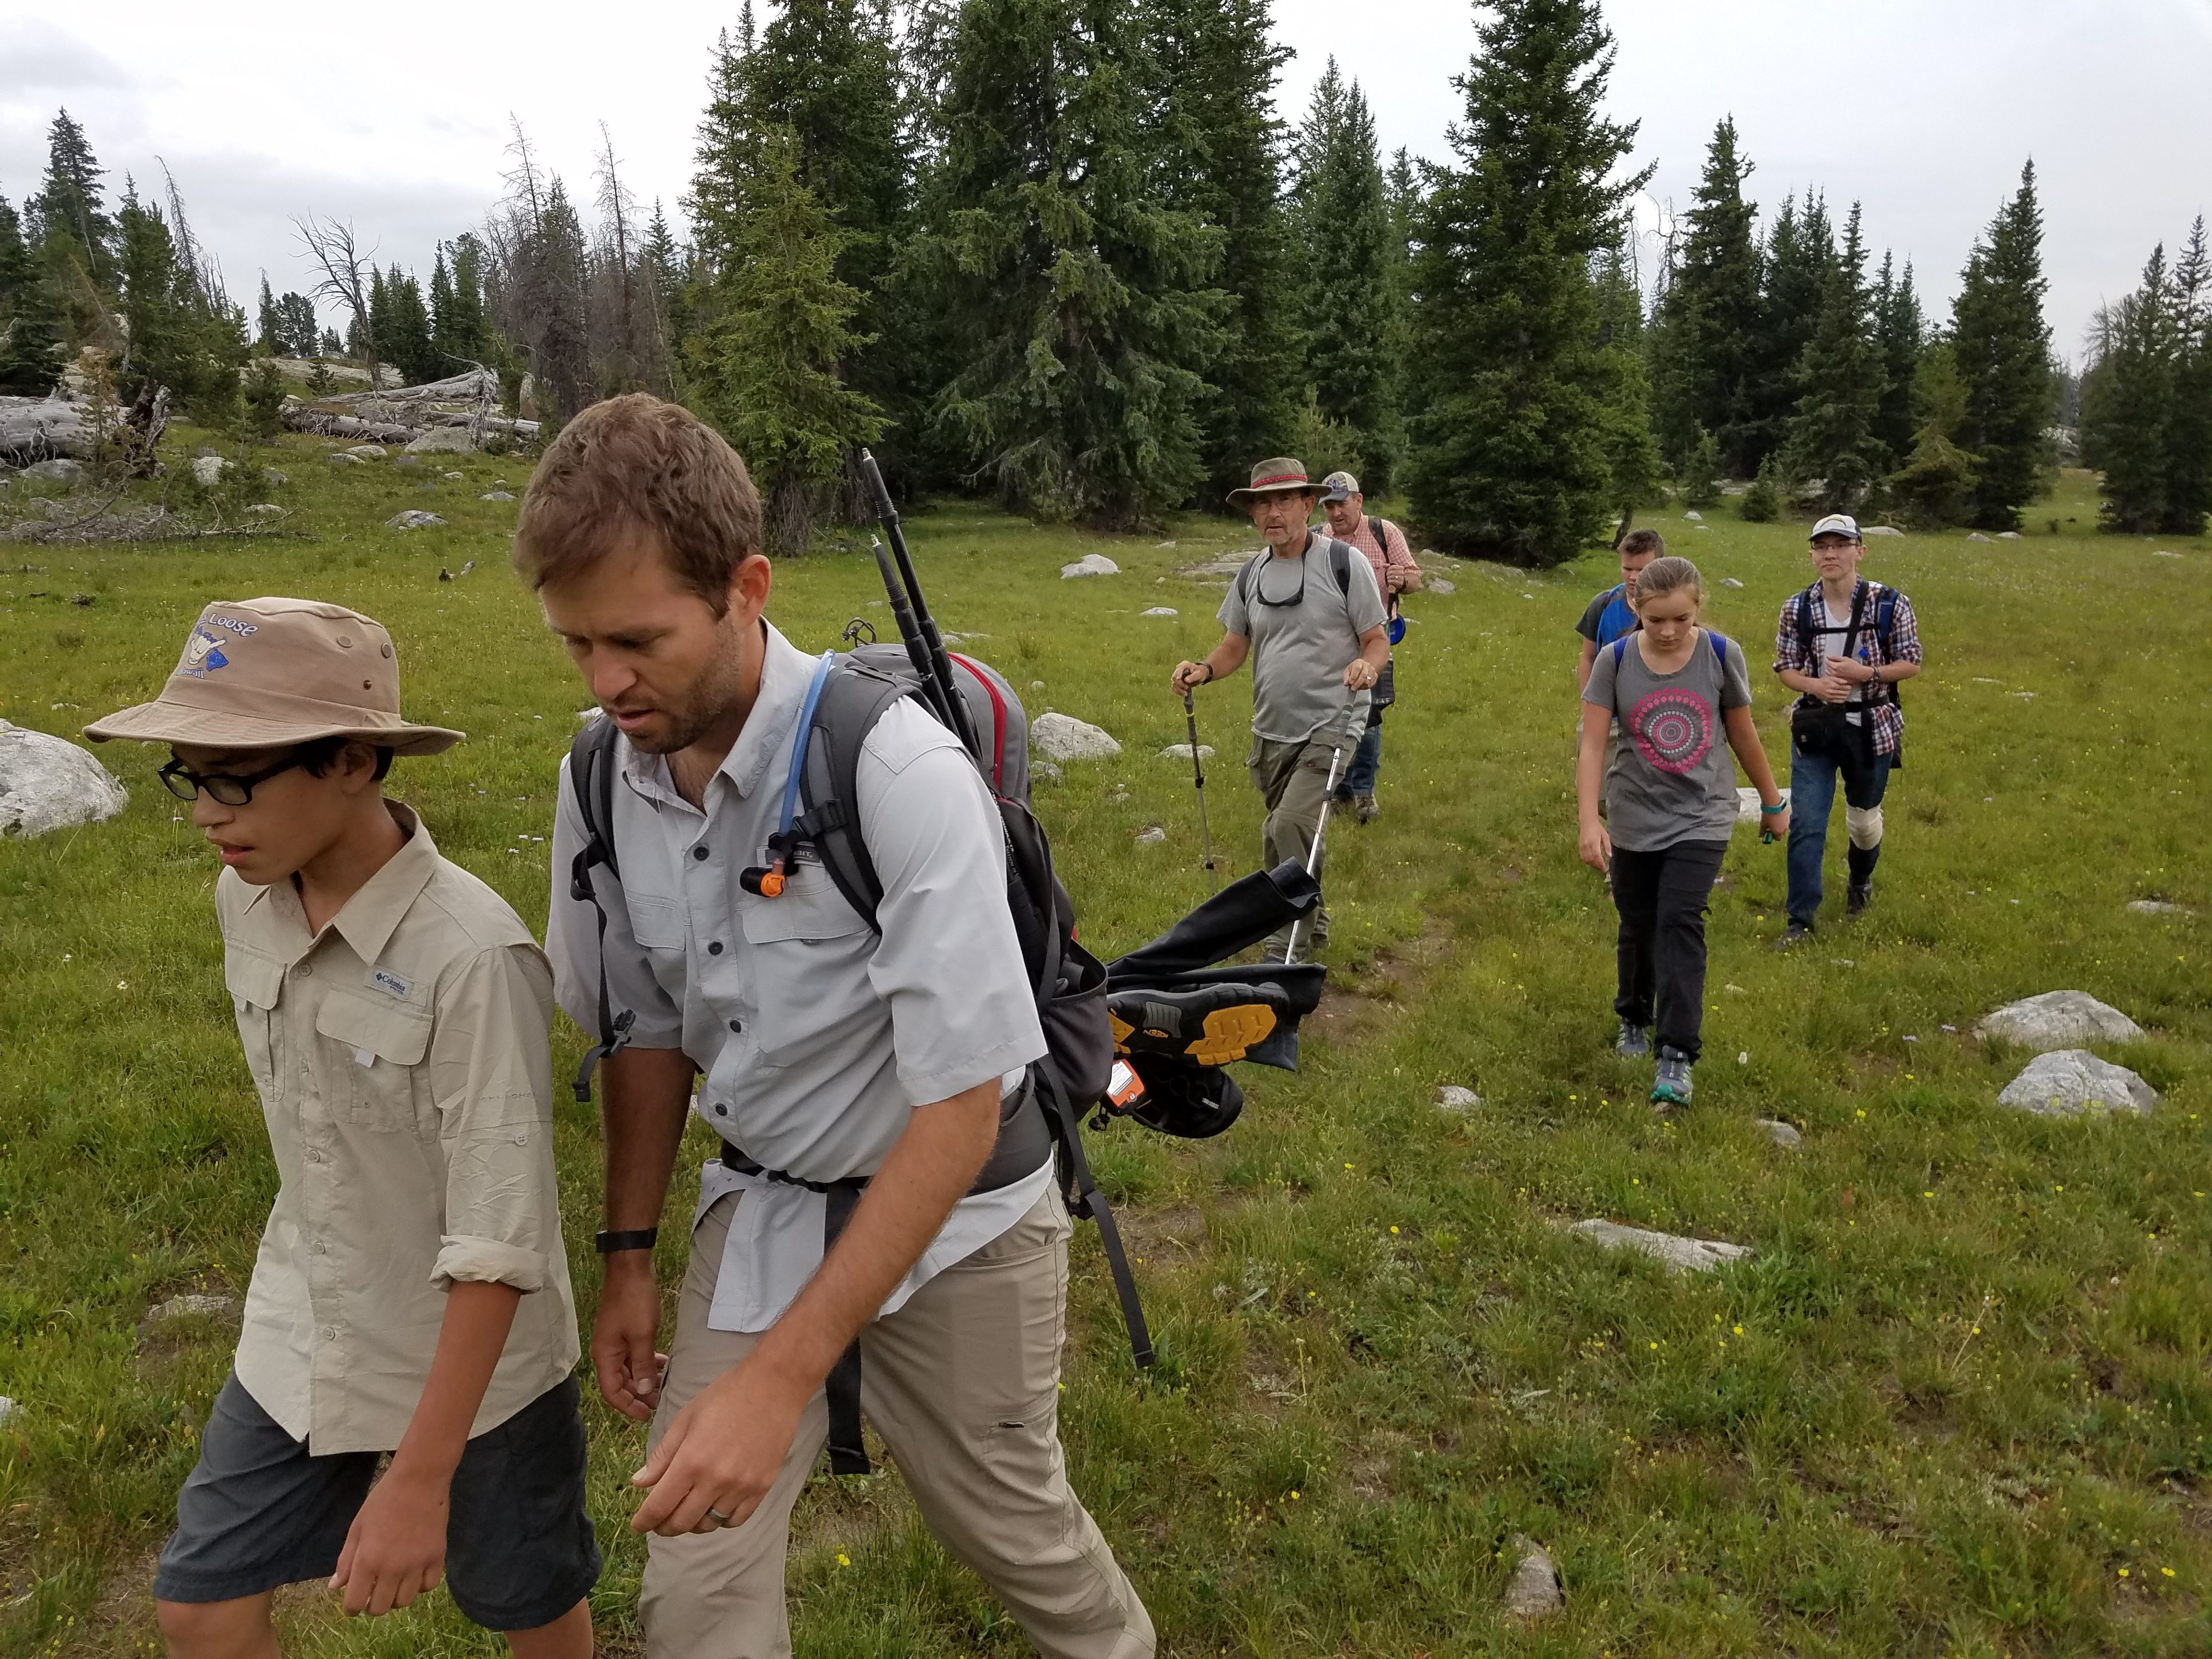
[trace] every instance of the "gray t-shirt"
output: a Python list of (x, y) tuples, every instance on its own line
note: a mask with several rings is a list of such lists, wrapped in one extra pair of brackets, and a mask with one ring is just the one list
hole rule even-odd
[(1364, 729), (1370, 692), (1346, 690), (1344, 671), (1360, 652), (1359, 636), (1387, 621), (1383, 599), (1366, 555), (1347, 545), (1346, 586), (1340, 588), (1331, 568), (1330, 536), (1315, 530), (1301, 555), (1287, 560), (1266, 553), (1239, 572), (1217, 615), (1226, 630), (1249, 639), (1254, 683), (1253, 732), (1261, 739), (1298, 743), (1317, 736), (1344, 735), (1349, 741)]
[(1753, 702), (1743, 651), (1734, 641), (1700, 629), (1688, 662), (1671, 674), (1656, 674), (1645, 665), (1636, 634), (1599, 651), (1583, 700), (1614, 714), (1623, 732), (1607, 783), (1607, 819), (1613, 842), (1629, 851), (1653, 852), (1686, 842), (1727, 842), (1737, 817), (1734, 763), (1724, 731), (1724, 713)]

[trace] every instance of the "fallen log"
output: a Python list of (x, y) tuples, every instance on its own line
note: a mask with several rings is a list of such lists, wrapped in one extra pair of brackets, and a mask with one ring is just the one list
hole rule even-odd
[(37, 398), (0, 397), (0, 463), (21, 468), (45, 459), (64, 458), (83, 460), (94, 459), (97, 436), (82, 406), (58, 398)]

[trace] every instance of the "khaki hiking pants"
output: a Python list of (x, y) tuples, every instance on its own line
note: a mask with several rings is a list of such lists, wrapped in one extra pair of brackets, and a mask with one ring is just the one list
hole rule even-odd
[[(1287, 859), (1305, 864), (1321, 820), (1337, 738), (1319, 734), (1301, 742), (1279, 742), (1255, 737), (1247, 761), (1248, 773), (1269, 810), (1262, 826), (1262, 868), (1272, 870)], [(1301, 959), (1326, 945), (1329, 930), (1327, 907), (1320, 906), (1308, 923), (1297, 928)], [(1267, 950), (1279, 956), (1289, 945), (1293, 927), (1287, 925), (1265, 941)], [(1357, 738), (1345, 742), (1339, 775), (1350, 767)], [(1324, 873), (1326, 848), (1315, 872), (1317, 879)]]
[[(863, 1332), (862, 1408), (889, 1449), (927, 1524), (951, 1553), (989, 1583), (1046, 1659), (1150, 1659), (1155, 1632), (1146, 1609), (1067, 1481), (1056, 1422), (1071, 1224), (1057, 1189), (1051, 1188), (1011, 1231), (932, 1279), (898, 1310)], [(791, 1512), (827, 1438), (827, 1407), (818, 1392), (804, 1413), (794, 1444), (767, 1498), (741, 1525), (709, 1533), (649, 1539), (641, 1607), (650, 1659), (787, 1659), (793, 1650), (785, 1605), (785, 1562)], [(718, 1200), (696, 1229), (653, 1443), (686, 1402), (750, 1352), (760, 1335), (709, 1330), (707, 1316), (739, 1193)]]

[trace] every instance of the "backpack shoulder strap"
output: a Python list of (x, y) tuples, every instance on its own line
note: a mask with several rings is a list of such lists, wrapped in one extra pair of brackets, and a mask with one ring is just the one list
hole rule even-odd
[(1811, 605), (1818, 583), (1808, 586), (1798, 595), (1796, 613), (1796, 626), (1801, 650), (1808, 659), (1817, 663), (1818, 659), (1814, 654), (1814, 634), (1811, 620)]
[(1248, 580), (1270, 555), (1270, 550), (1264, 547), (1250, 558), (1238, 573), (1234, 584), (1235, 591), (1240, 601), (1248, 605), (1251, 603)]
[(815, 848), (834, 886), (872, 928), (884, 889), (861, 833), (857, 789), (857, 758), (870, 731), (891, 705), (916, 693), (900, 681), (842, 658), (825, 681), (806, 734), (801, 768), (801, 794), (805, 810), (793, 819), (793, 834)]
[(635, 1012), (626, 1008), (618, 1018), (613, 1012), (604, 957), (607, 911), (597, 891), (590, 872), (602, 863), (619, 879), (619, 870), (611, 823), (617, 730), (611, 719), (601, 714), (574, 736), (569, 755), (569, 777), (585, 830), (584, 842), (571, 862), (571, 898), (594, 907), (600, 956), (598, 979), (599, 1042), (582, 1057), (574, 1082), (574, 1098), (581, 1104), (592, 1100), (592, 1079), (599, 1061), (625, 1045)]
[(1623, 661), (1626, 650), (1631, 636), (1625, 635), (1614, 639), (1611, 647), (1614, 665), (1618, 668)]
[(1725, 636), (1711, 629), (1706, 629), (1706, 635), (1715, 655), (1724, 674), (1727, 667), (1727, 647), (1729, 642)]
[(1331, 573), (1342, 596), (1348, 601), (1350, 559), (1353, 550), (1349, 544), (1331, 536), (1329, 539), (1329, 560)]

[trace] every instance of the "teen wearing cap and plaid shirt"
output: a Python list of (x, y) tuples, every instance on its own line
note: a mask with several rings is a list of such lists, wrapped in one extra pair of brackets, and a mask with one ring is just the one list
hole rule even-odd
[(552, 1152), (548, 1035), (554, 994), (550, 965), (513, 909), (483, 882), (440, 855), (425, 825), (380, 787), (393, 757), (441, 752), (462, 734), (401, 720), (395, 647), (380, 624), (335, 605), (274, 597), (208, 605), (160, 696), (87, 726), (87, 737), (168, 743), (175, 757), (160, 774), (222, 858), (216, 898), (239, 1033), (262, 1105), (281, 1185), (255, 1262), (234, 1371), (216, 1397), (153, 1586), (169, 1652), (184, 1659), (275, 1655), (270, 1595), (282, 1584), (327, 1577), (349, 1613), (385, 1613), (446, 1578), (463, 1613), (507, 1637), (518, 1659), (589, 1659), (593, 1640), (586, 1595), (602, 1565), (584, 1503), (585, 1443), (574, 1369), (579, 1352)]
[[(1904, 720), (1895, 687), (1921, 672), (1922, 651), (1915, 611), (1905, 595), (1857, 574), (1865, 544), (1856, 519), (1838, 513), (1820, 520), (1810, 534), (1814, 582), (1783, 605), (1778, 621), (1774, 670), (1785, 685), (1801, 694), (1797, 710), (1815, 712), (1814, 725), (1794, 714), (1790, 779), (1793, 816), (1788, 850), (1788, 925), (1776, 945), (1787, 950), (1810, 936), (1823, 896), (1822, 867), (1827, 825), (1839, 781), (1844, 794), (1847, 836), (1847, 914), (1856, 916), (1871, 902), (1873, 877), (1884, 836), (1882, 804), (1891, 771), (1900, 763)], [(1841, 711), (1833, 717), (1819, 717), (1821, 708)]]

